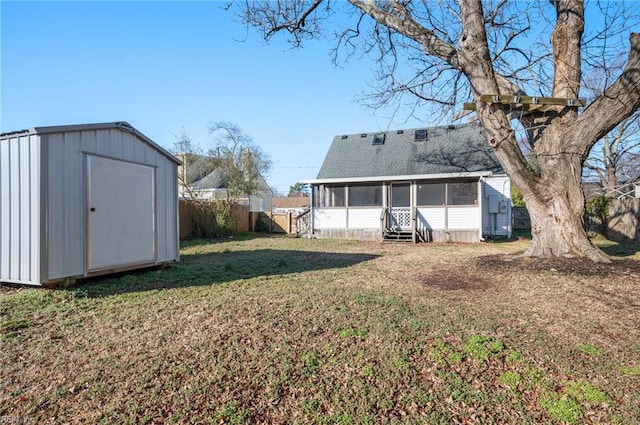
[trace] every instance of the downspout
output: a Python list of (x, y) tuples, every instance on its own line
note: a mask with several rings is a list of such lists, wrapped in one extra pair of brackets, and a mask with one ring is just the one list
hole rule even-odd
[(483, 216), (483, 208), (484, 204), (483, 200), (485, 196), (485, 187), (486, 185), (484, 177), (480, 177), (479, 183), (480, 187), (480, 195), (478, 196), (479, 208), (480, 220), (479, 233), (478, 235), (480, 242), (484, 242), (485, 240), (483, 237), (483, 229), (484, 225)]
[[(313, 237), (315, 233), (315, 229), (314, 214), (315, 213), (314, 208), (316, 196), (315, 197), (316, 192), (313, 185), (311, 185), (310, 208), (310, 217), (309, 221), (310, 223), (310, 227), (309, 238)], [(317, 192), (321, 191), (320, 190), (320, 186), (318, 184), (317, 188), (318, 186)]]
[(508, 232), (507, 237), (511, 238), (512, 228), (512, 202), (510, 194), (510, 192), (507, 197), (505, 194), (505, 186), (506, 186), (508, 182), (510, 185), (510, 180), (508, 176), (507, 177), (503, 182), (502, 193), (503, 198), (505, 198), (509, 200), (507, 204), (507, 234)]

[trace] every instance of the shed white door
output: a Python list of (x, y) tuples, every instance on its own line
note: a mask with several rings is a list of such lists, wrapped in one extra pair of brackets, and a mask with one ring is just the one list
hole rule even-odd
[(155, 171), (152, 167), (89, 155), (87, 155), (87, 248), (87, 271), (105, 269), (138, 264), (151, 263), (155, 260), (154, 237), (155, 222), (154, 181)]

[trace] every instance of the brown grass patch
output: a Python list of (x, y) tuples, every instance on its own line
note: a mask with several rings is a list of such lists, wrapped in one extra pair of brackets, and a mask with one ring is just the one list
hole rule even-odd
[(591, 266), (573, 261), (536, 262), (515, 256), (526, 248), (527, 241), (497, 244), (391, 244), (273, 238), (236, 239), (221, 243), (190, 242), (183, 247), (181, 263), (168, 269), (101, 280), (65, 290), (1, 289), (0, 294), (0, 419), (40, 423), (426, 423), (632, 423), (640, 414), (638, 379), (640, 375), (640, 294), (637, 274), (638, 259), (615, 260), (614, 266)]

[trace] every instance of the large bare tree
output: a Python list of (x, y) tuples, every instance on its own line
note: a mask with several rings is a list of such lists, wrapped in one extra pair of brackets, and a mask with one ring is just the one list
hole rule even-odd
[[(633, 115), (640, 108), (640, 35), (630, 32), (638, 23), (637, 4), (630, 2), (595, 3), (586, 6), (582, 0), (552, 0), (548, 3), (537, 2), (462, 0), (457, 1), (415, 0), (386, 1), (352, 0), (345, 2), (325, 0), (244, 1), (239, 15), (247, 26), (257, 28), (266, 40), (282, 32), (287, 33), (292, 44), (298, 48), (308, 39), (325, 37), (327, 28), (333, 28), (337, 37), (334, 59), (358, 53), (376, 57), (378, 69), (374, 91), (366, 100), (373, 106), (407, 103), (407, 99), (415, 100), (408, 112), (418, 114), (422, 104), (437, 103), (443, 112), (459, 106), (466, 96), (475, 103), (477, 117), (484, 127), (487, 139), (507, 174), (522, 192), (532, 219), (532, 243), (525, 255), (537, 257), (586, 257), (599, 262), (609, 261), (607, 256), (591, 244), (584, 229), (585, 198), (580, 184), (583, 165), (593, 145), (621, 122)], [(620, 55), (620, 47), (627, 43), (624, 67), (615, 75), (607, 74), (611, 82), (581, 111), (576, 102), (517, 112), (499, 103), (482, 101), (481, 95), (529, 95), (579, 100), (583, 67), (607, 69), (607, 61)], [(515, 138), (518, 133), (526, 134), (525, 154)], [(585, 17), (594, 15), (598, 18), (586, 23)]]

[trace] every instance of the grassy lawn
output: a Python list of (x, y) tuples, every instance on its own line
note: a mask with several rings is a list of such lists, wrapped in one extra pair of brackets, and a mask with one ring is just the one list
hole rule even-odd
[(394, 244), (247, 236), (221, 242), (191, 241), (183, 246), (181, 263), (165, 269), (95, 281), (69, 289), (54, 290), (2, 288), (0, 298), (0, 423), (301, 423), (483, 423), (636, 423), (640, 413), (640, 249), (600, 242), (607, 251), (618, 256), (612, 266), (596, 266), (578, 261), (534, 262), (513, 255), (527, 248), (528, 241), (475, 244)]

